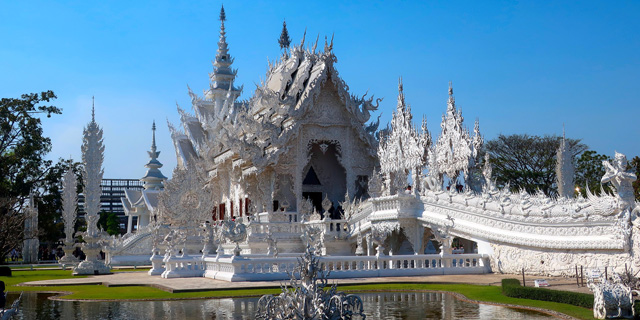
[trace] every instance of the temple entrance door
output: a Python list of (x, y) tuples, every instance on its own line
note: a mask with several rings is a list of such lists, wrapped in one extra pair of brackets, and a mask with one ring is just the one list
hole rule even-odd
[(302, 197), (303, 195), (303, 199), (309, 199), (312, 201), (314, 209), (319, 213), (322, 213), (322, 204), (321, 206), (322, 200), (322, 192), (303, 192)]
[(308, 194), (317, 211), (322, 214), (323, 210), (321, 204), (326, 196), (333, 203), (330, 213), (334, 211), (344, 199), (347, 188), (346, 179), (346, 171), (341, 162), (342, 156), (341, 146), (338, 140), (311, 140), (308, 144), (307, 164), (303, 168), (302, 173), (302, 197), (305, 198)]

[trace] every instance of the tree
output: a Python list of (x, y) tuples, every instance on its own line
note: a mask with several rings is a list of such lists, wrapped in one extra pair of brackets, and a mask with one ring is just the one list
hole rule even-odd
[[(523, 189), (530, 193), (541, 191), (550, 196), (557, 196), (556, 169), (556, 156), (562, 137), (556, 136), (532, 136), (525, 134), (515, 134), (507, 136), (500, 134), (496, 139), (488, 141), (483, 148), (490, 154), (491, 163), (493, 167), (493, 176), (496, 180), (497, 186), (502, 187), (509, 186), (513, 192)], [(577, 139), (565, 139), (573, 152), (574, 157), (586, 150), (587, 146), (583, 144)]]
[(602, 189), (606, 191), (604, 192), (610, 193), (611, 189), (609, 185), (605, 185), (601, 187), (601, 180), (605, 173), (605, 169), (602, 162), (612, 160), (609, 156), (599, 154), (592, 150), (586, 151), (578, 158), (576, 168), (576, 178), (575, 183), (582, 197), (586, 197), (587, 186), (592, 194), (600, 195)]
[(111, 212), (102, 211), (100, 213), (100, 217), (97, 224), (99, 228), (101, 228), (106, 231), (110, 235), (115, 235), (120, 234), (119, 221), (118, 217), (115, 213)]
[(43, 135), (40, 117), (44, 115), (49, 117), (53, 114), (60, 114), (62, 109), (49, 105), (39, 105), (43, 103), (47, 103), (56, 98), (52, 90), (40, 93), (23, 94), (20, 98), (1, 98), (0, 103), (0, 258), (6, 256), (12, 249), (17, 248), (22, 244), (24, 224), (23, 208), (25, 207), (29, 194), (39, 192), (47, 182), (47, 175), (53, 162), (43, 158), (51, 149), (51, 140)]

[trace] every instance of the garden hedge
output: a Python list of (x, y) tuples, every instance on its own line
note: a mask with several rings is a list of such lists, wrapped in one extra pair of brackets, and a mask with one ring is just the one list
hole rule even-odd
[(11, 267), (5, 266), (0, 266), (0, 276), (5, 276), (10, 277), (12, 276), (12, 272), (10, 268)]
[(573, 292), (553, 290), (543, 288), (527, 287), (523, 287), (518, 279), (502, 279), (502, 293), (509, 297), (553, 302), (564, 303), (587, 308), (592, 309), (594, 298), (592, 294)]

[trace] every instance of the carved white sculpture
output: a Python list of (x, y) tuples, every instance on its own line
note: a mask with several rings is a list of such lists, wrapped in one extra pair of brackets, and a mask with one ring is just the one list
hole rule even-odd
[(166, 183), (165, 190), (158, 195), (158, 220), (162, 223), (169, 224), (176, 227), (196, 228), (206, 221), (211, 219), (211, 213), (213, 208), (213, 204), (211, 190), (205, 184), (205, 174), (201, 168), (194, 163), (190, 168), (186, 169), (176, 168), (170, 181)]
[(418, 177), (420, 170), (425, 165), (429, 148), (431, 144), (431, 137), (426, 125), (426, 117), (423, 120), (420, 132), (413, 127), (411, 111), (409, 106), (405, 102), (402, 80), (400, 78), (398, 88), (398, 98), (396, 111), (392, 115), (391, 126), (387, 134), (381, 136), (381, 140), (378, 149), (378, 156), (380, 160), (381, 172), (384, 176), (392, 194), (404, 191), (408, 184), (407, 176), (409, 172), (413, 173), (414, 188), (416, 192), (419, 190)]
[(238, 244), (246, 240), (247, 236), (246, 226), (242, 223), (238, 223), (234, 220), (226, 219), (222, 225), (222, 235), (230, 241), (235, 243), (234, 256), (240, 256), (241, 250)]
[(574, 193), (574, 174), (573, 153), (565, 138), (564, 133), (557, 152), (556, 162), (556, 173), (558, 192), (558, 196), (568, 198), (572, 198)]
[(603, 184), (609, 182), (613, 185), (616, 191), (616, 195), (618, 202), (618, 210), (621, 211), (632, 209), (635, 204), (635, 198), (632, 184), (637, 178), (635, 174), (630, 170), (627, 170), (627, 159), (625, 155), (617, 152), (616, 151), (613, 163), (607, 161), (603, 161), (606, 172), (601, 181)]
[(102, 163), (104, 157), (103, 132), (95, 120), (95, 109), (92, 107), (92, 119), (86, 127), (83, 132), (82, 157), (84, 165), (84, 171), (83, 175), (84, 185), (83, 191), (85, 199), (84, 210), (85, 208), (85, 218), (87, 225), (87, 230), (81, 234), (85, 243), (82, 244), (83, 251), (87, 258), (74, 268), (73, 275), (93, 274), (107, 274), (111, 273), (109, 267), (104, 264), (104, 261), (99, 259), (99, 253), (106, 239), (104, 232), (98, 229), (97, 223), (101, 206), (100, 199), (102, 191), (100, 186), (103, 175)]
[(318, 259), (314, 254), (314, 250), (308, 245), (304, 255), (298, 259), (298, 264), (294, 271), (289, 274), (291, 278), (288, 286), (283, 286), (281, 294), (277, 296), (269, 295), (262, 296), (258, 302), (258, 307), (254, 319), (351, 319), (355, 316), (360, 319), (365, 319), (362, 301), (359, 296), (337, 291), (337, 284), (328, 286), (327, 273), (321, 266)]
[(449, 87), (449, 95), (446, 113), (442, 116), (441, 133), (436, 143), (435, 154), (437, 165), (437, 169), (440, 175), (445, 174), (452, 180), (454, 185), (456, 179), (461, 172), (467, 177), (469, 169), (469, 162), (472, 157), (473, 152), (471, 139), (468, 130), (463, 125), (463, 118), (461, 112), (456, 109), (455, 100), (452, 87), (450, 82)]
[(620, 276), (614, 272), (612, 280), (606, 279), (602, 274), (596, 283), (593, 278), (588, 278), (587, 283), (589, 288), (594, 294), (594, 304), (593, 311), (595, 319), (618, 318), (635, 318), (634, 305), (635, 301), (633, 294), (640, 294), (637, 290), (633, 290), (622, 282)]
[(77, 215), (77, 203), (78, 199), (77, 190), (77, 177), (71, 168), (63, 175), (62, 216), (64, 224), (65, 237), (63, 241), (64, 245), (63, 250), (65, 254), (58, 262), (64, 266), (77, 264), (78, 260), (73, 254), (75, 247), (75, 226)]

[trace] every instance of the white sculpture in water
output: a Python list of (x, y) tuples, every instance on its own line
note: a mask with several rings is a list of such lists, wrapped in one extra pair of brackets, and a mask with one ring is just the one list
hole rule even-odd
[(85, 199), (84, 210), (85, 208), (85, 220), (87, 224), (87, 230), (81, 234), (84, 241), (82, 248), (87, 258), (72, 270), (74, 275), (99, 274), (110, 274), (110, 268), (101, 260), (100, 253), (104, 245), (107, 240), (106, 233), (98, 229), (97, 224), (101, 207), (101, 195), (102, 191), (100, 186), (104, 172), (102, 166), (104, 155), (103, 132), (95, 120), (95, 109), (92, 107), (92, 120), (85, 128), (83, 132), (82, 157), (84, 165), (84, 171), (83, 175), (84, 185), (83, 191)]
[(76, 247), (75, 242), (75, 226), (77, 215), (77, 203), (78, 199), (77, 188), (77, 178), (72, 168), (69, 168), (63, 177), (62, 214), (64, 225), (65, 237), (63, 240), (64, 245), (63, 250), (65, 254), (58, 262), (64, 266), (71, 265), (75, 266), (80, 261), (72, 254)]
[(266, 294), (259, 299), (255, 319), (312, 319), (316, 320), (333, 319), (365, 319), (362, 300), (359, 296), (338, 291), (336, 284), (328, 286), (327, 273), (321, 266), (310, 244), (307, 244), (307, 248), (303, 256), (298, 259), (297, 267), (291, 272), (289, 284), (282, 287), (282, 293), (276, 296)]

